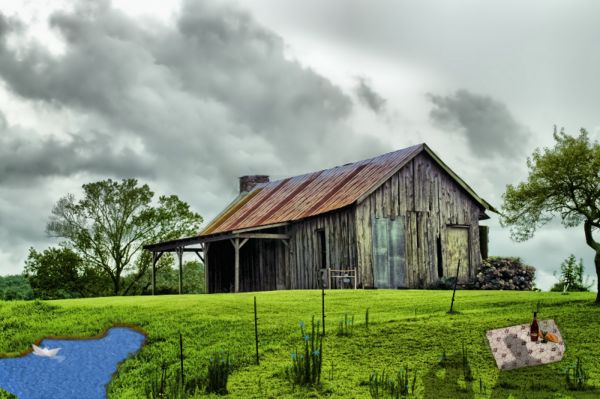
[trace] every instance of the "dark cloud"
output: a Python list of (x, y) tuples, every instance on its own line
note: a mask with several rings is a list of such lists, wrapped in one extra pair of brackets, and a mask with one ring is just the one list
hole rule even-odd
[(370, 109), (375, 113), (378, 114), (384, 111), (386, 103), (386, 99), (374, 90), (369, 81), (364, 77), (357, 77), (356, 80), (357, 82), (354, 91), (361, 103)]
[(506, 105), (488, 96), (484, 96), (472, 93), (466, 90), (459, 90), (448, 96), (429, 94), (428, 97), (435, 107), (430, 112), (430, 117), (434, 124), (445, 130), (461, 132), (465, 137), (474, 155), (481, 158), (497, 155), (507, 158), (521, 157), (530, 135), (528, 128), (517, 122), (506, 106)]
[(9, 126), (0, 111), (0, 183), (23, 183), (28, 185), (36, 179), (57, 176), (70, 176), (86, 172), (97, 175), (122, 177), (133, 176), (152, 177), (153, 170), (148, 158), (143, 155), (137, 154), (130, 148), (120, 146), (112, 136), (96, 132), (85, 134), (70, 135), (64, 140), (60, 140), (53, 136), (41, 138), (36, 138), (36, 134), (25, 129)]

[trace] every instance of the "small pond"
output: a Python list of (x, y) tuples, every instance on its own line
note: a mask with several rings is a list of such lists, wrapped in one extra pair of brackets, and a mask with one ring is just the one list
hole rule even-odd
[(114, 327), (109, 329), (105, 335), (97, 339), (44, 339), (38, 346), (48, 349), (61, 348), (55, 357), (36, 356), (32, 352), (17, 358), (0, 358), (0, 388), (14, 394), (20, 399), (101, 399), (106, 398), (106, 386), (110, 381), (117, 368), (118, 364), (139, 350), (144, 343), (145, 337), (142, 333), (130, 328), (122, 327)]

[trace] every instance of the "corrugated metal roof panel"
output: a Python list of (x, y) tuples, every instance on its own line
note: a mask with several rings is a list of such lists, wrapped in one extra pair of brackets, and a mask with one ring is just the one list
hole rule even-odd
[(425, 146), (421, 144), (365, 160), (315, 172), (257, 185), (248, 195), (240, 199), (238, 204), (233, 205), (216, 220), (212, 222), (200, 234), (201, 236), (232, 231), (245, 228), (262, 226), (301, 219), (342, 208), (355, 202), (364, 194), (375, 186), (381, 184), (381, 180), (398, 169), (422, 150)]

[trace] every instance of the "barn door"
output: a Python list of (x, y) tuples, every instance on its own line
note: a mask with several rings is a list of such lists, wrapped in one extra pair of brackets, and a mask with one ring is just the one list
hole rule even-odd
[(447, 254), (446, 258), (447, 262), (448, 277), (452, 277), (456, 276), (456, 269), (460, 259), (460, 267), (459, 278), (468, 278), (470, 268), (469, 243), (469, 227), (457, 227), (447, 226)]
[(372, 228), (373, 230), (373, 263), (374, 285), (377, 288), (396, 288), (405, 286), (404, 229), (403, 220), (400, 218), (395, 219), (383, 218), (373, 218)]

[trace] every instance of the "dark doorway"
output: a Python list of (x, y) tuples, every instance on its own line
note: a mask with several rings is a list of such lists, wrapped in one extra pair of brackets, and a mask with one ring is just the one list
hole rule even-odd
[(317, 229), (316, 231), (319, 248), (318, 252), (319, 254), (320, 268), (327, 268), (326, 244), (326, 242), (325, 229)]

